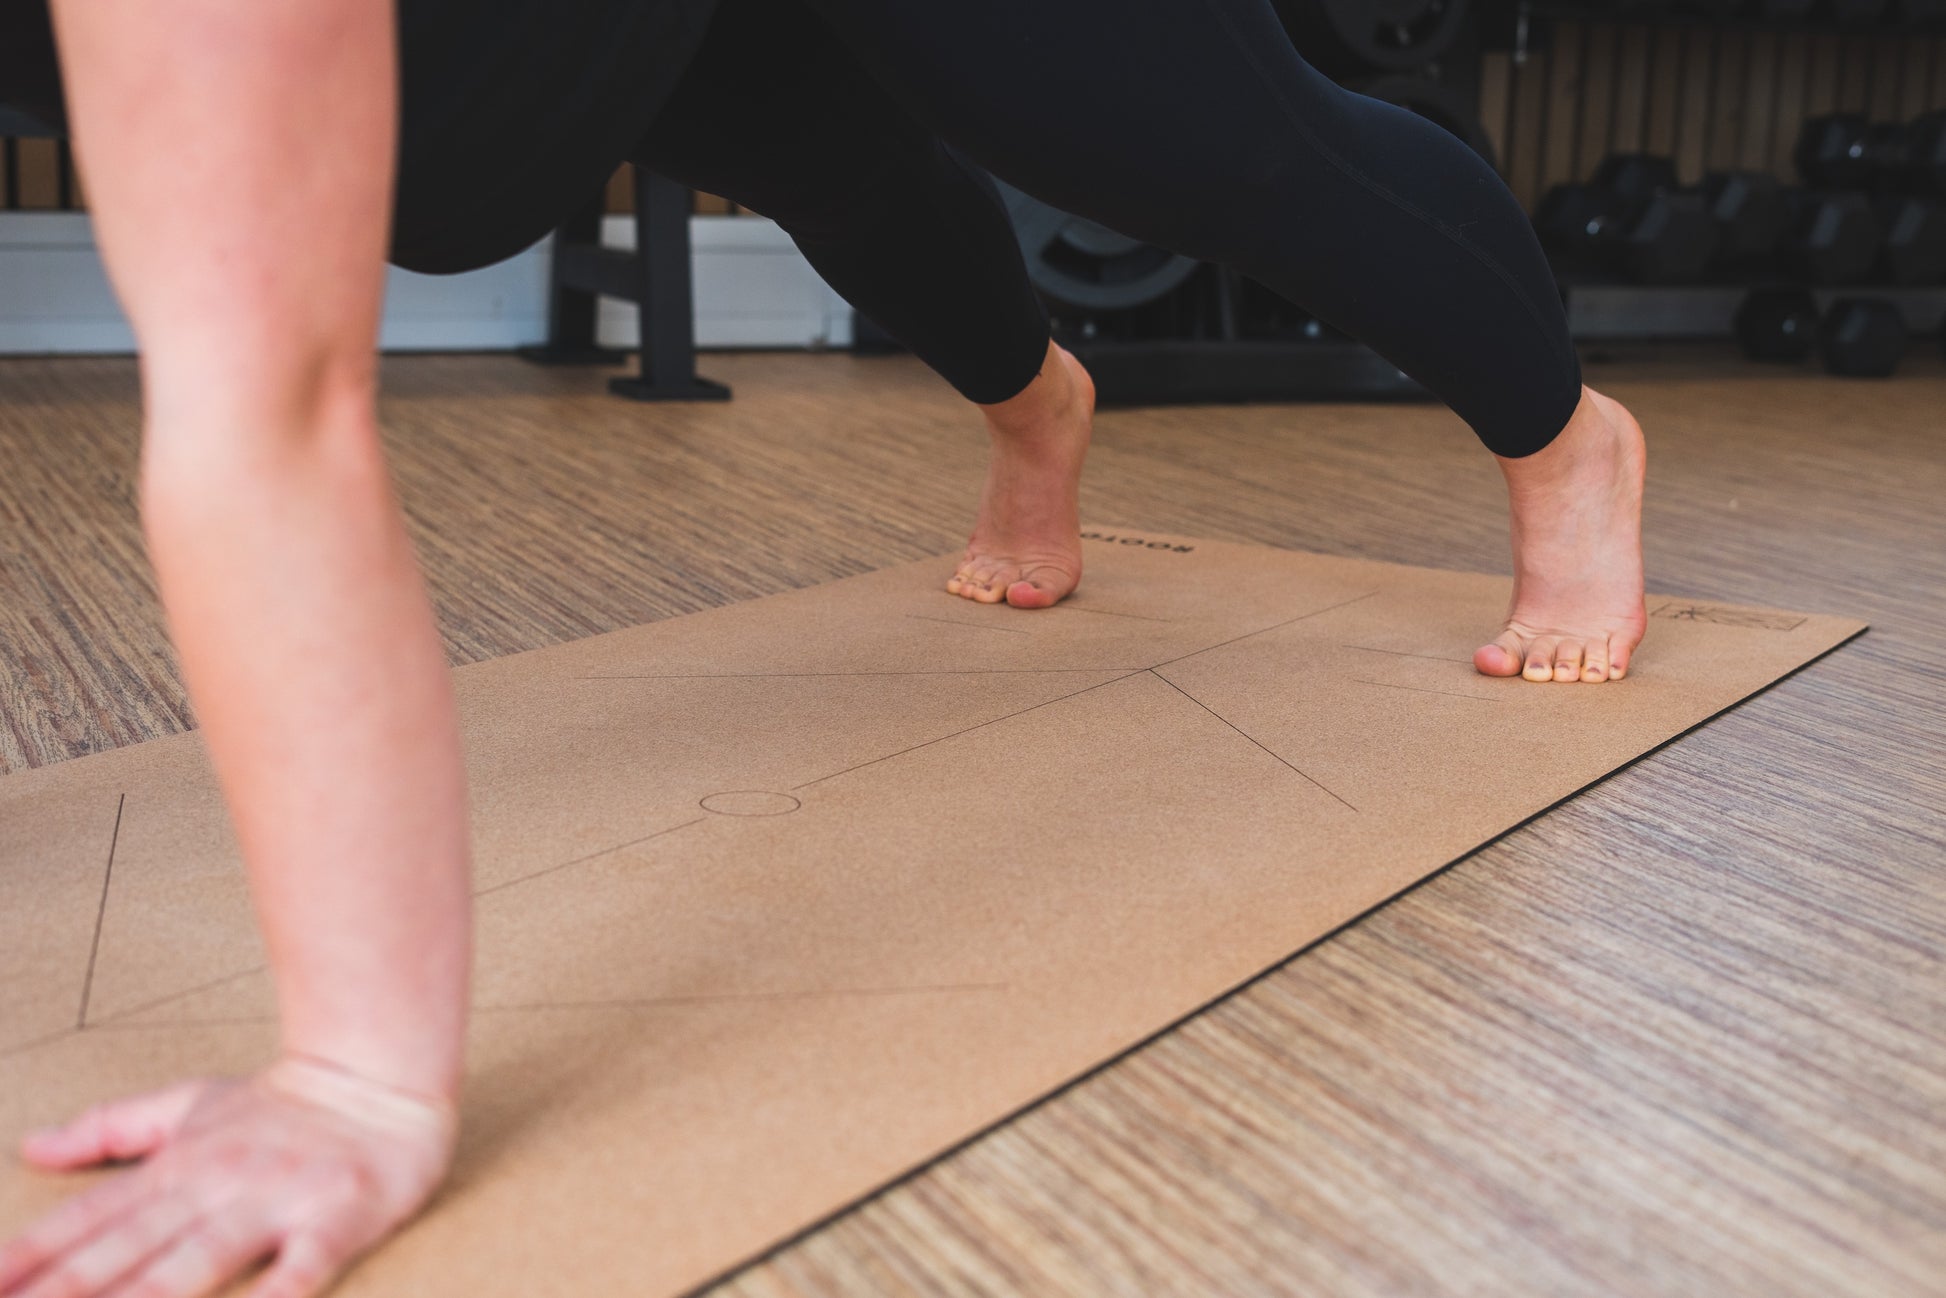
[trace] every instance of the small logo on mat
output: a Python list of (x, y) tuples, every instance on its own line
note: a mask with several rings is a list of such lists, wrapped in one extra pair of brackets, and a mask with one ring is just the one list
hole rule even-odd
[(1699, 621), (1720, 625), (1788, 632), (1804, 624), (1808, 619), (1804, 617), (1701, 603), (1680, 601), (1665, 604), (1654, 610), (1651, 616), (1671, 620)]

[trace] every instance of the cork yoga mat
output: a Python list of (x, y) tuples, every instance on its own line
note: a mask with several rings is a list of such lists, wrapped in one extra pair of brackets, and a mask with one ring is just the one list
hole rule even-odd
[[(1477, 847), (1860, 633), (1843, 618), (1654, 597), (1649, 642), (1624, 683), (1550, 686), (1478, 677), (1469, 656), (1505, 608), (1507, 580), (1184, 538), (1091, 532), (1083, 592), (1052, 611), (976, 607), (938, 589), (947, 565), (930, 560), (458, 670), (475, 806), (479, 953), (466, 1125), (453, 1178), (424, 1218), (353, 1271), (340, 1290), (355, 1295), (675, 1294), (707, 1282), (1060, 1088)], [(248, 1070), (273, 1048), (272, 1000), (238, 859), (198, 738), (193, 733), (10, 776), (0, 792), (0, 1140), (99, 1100), (200, 1072)], [(10, 1233), (83, 1182), (22, 1169), (0, 1166), (0, 1232)]]

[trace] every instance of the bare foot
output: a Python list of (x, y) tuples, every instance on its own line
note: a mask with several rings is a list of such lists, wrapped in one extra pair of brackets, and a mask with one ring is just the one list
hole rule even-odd
[(1548, 447), (1528, 457), (1499, 460), (1509, 488), (1515, 568), (1514, 592), (1505, 632), (1473, 655), (1477, 670), (1490, 676), (1522, 676), (1528, 681), (1593, 682), (1622, 679), (1646, 629), (1640, 519), (1646, 456), (1641, 427), (1621, 404), (1584, 387), (1581, 401), (1567, 427)]
[(1051, 343), (1040, 373), (1015, 399), (982, 408), (988, 423), (992, 448), (988, 474), (966, 556), (946, 586), (947, 591), (981, 603), (1006, 602), (1021, 608), (1048, 608), (1075, 590), (1082, 572), (1077, 489), (1092, 427), (1095, 388), (1085, 369), (1065, 350)]

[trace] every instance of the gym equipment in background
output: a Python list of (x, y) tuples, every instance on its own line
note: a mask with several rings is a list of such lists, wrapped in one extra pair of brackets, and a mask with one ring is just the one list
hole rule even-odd
[(1738, 308), (1734, 320), (1734, 329), (1745, 355), (1757, 360), (1792, 363), (1801, 361), (1810, 355), (1817, 342), (1819, 312), (1815, 298), (1808, 289), (1796, 287), (1756, 289), (1747, 294)]
[(1086, 311), (1116, 311), (1147, 305), (1173, 292), (1198, 270), (1198, 261), (1117, 233), (1096, 223), (1053, 207), (995, 178), (994, 183), (1002, 196), (1036, 289), (1056, 303)]
[(1878, 260), (1883, 234), (1876, 211), (1868, 195), (1850, 192), (1827, 192), (1796, 188), (1785, 190), (1788, 234), (1781, 247), (1784, 268), (1809, 284), (1830, 285), (1861, 282), (1867, 278)]
[(1419, 68), (1442, 59), (1460, 43), (1469, 16), (1466, 0), (1276, 0), (1276, 6), (1287, 30), (1311, 63), (1332, 76), (1353, 75), (1374, 69), (1393, 71)]
[(1919, 115), (1907, 123), (1874, 123), (1863, 113), (1826, 113), (1805, 120), (1793, 151), (1793, 161), (1807, 183), (1838, 189), (1869, 189), (1916, 194), (1946, 195), (1946, 110)]
[(1946, 0), (1522, 0), (1521, 7), (1536, 17), (1584, 18), (1589, 17), (1651, 23), (1740, 23), (1794, 27), (1818, 27), (1851, 30), (1887, 27), (1910, 31), (1937, 31), (1946, 21)]
[(1557, 254), (1566, 269), (1585, 271), (1611, 269), (1638, 283), (1692, 283), (1714, 262), (1721, 237), (1706, 193), (1680, 187), (1673, 159), (1643, 154), (1614, 154), (1604, 160), (1588, 183), (1559, 186), (1549, 192), (1536, 210), (1535, 223), (1545, 246)]
[(1896, 372), (1909, 346), (1909, 331), (1898, 305), (1881, 297), (1836, 297), (1822, 314), (1811, 291), (1800, 286), (1752, 289), (1737, 309), (1733, 326), (1744, 354), (1754, 360), (1791, 364), (1803, 361), (1816, 351), (1826, 372), (1847, 377), (1886, 377)]
[(1891, 302), (1873, 298), (1842, 298), (1830, 304), (1819, 325), (1819, 348), (1824, 367), (1830, 374), (1855, 377), (1887, 377), (1895, 372), (1907, 349), (1908, 334), (1901, 312)]
[(533, 362), (552, 365), (619, 364), (627, 354), (596, 344), (599, 296), (612, 296), (637, 305), (641, 340), (637, 375), (610, 379), (610, 391), (637, 401), (724, 400), (732, 395), (728, 386), (696, 375), (689, 222), (693, 203), (690, 189), (637, 166), (634, 170), (636, 250), (606, 248), (600, 241), (606, 194), (599, 192), (555, 231), (550, 269), (548, 335), (545, 344), (520, 349), (520, 355)]
[(1586, 183), (1555, 186), (1536, 208), (1535, 225), (1562, 275), (1571, 279), (1610, 276), (1641, 284), (1696, 284), (1782, 277), (1812, 285), (1835, 286), (1871, 283), (1925, 287), (1946, 282), (1946, 198), (1946, 136), (1946, 113), (1929, 114), (1904, 124), (1872, 124), (1862, 113), (1817, 116), (1803, 124), (1794, 154), (1805, 185), (1789, 186), (1763, 171), (1718, 171), (1693, 188), (1679, 184), (1673, 159), (1641, 154), (1611, 154)]
[(1718, 233), (1716, 265), (1733, 270), (1762, 266), (1773, 257), (1788, 233), (1790, 215), (1782, 182), (1769, 173), (1749, 170), (1721, 170), (1705, 175), (1700, 190)]

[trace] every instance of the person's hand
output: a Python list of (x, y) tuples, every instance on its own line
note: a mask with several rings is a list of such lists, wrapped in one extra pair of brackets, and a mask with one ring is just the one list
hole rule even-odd
[(457, 1124), (451, 1104), (372, 1082), (321, 1060), (289, 1055), (249, 1079), (200, 1079), (93, 1108), (65, 1126), (29, 1135), (21, 1148), (26, 1159), (46, 1169), (76, 1169), (115, 1160), (140, 1159), (142, 1164), (66, 1202), (0, 1249), (0, 1298), (189, 1298), (206, 1293), (265, 1257), (276, 1257), (249, 1298), (298, 1298), (319, 1293), (353, 1260), (412, 1217), (440, 1183), (449, 1164)]

